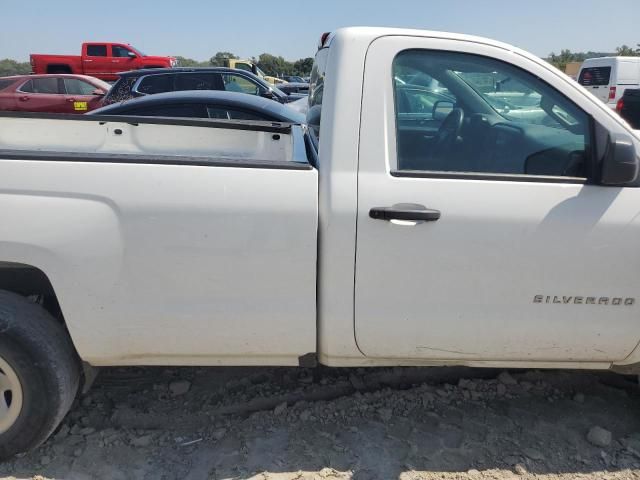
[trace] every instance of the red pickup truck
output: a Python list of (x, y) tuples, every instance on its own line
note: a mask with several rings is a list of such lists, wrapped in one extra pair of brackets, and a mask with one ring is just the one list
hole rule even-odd
[(162, 68), (173, 67), (177, 65), (177, 61), (174, 57), (164, 56), (148, 56), (130, 45), (121, 43), (90, 42), (82, 44), (82, 52), (80, 56), (70, 55), (30, 54), (30, 60), (33, 74), (51, 74), (56, 73), (89, 75), (107, 81), (118, 80), (117, 72), (133, 70), (144, 68)]

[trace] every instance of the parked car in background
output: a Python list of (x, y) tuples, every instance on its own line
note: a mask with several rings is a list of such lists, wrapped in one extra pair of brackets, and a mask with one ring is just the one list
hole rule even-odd
[(122, 101), (141, 96), (174, 91), (195, 90), (217, 90), (239, 92), (258, 96), (284, 103), (300, 98), (288, 96), (277, 88), (248, 71), (218, 67), (209, 68), (192, 68), (148, 69), (120, 73), (120, 78), (113, 86), (104, 100), (104, 105)]
[(169, 117), (203, 118), (233, 120), (243, 120), (281, 122), (301, 124), (305, 122), (305, 116), (283, 104), (259, 97), (241, 93), (221, 91), (182, 91), (156, 94), (110, 105), (93, 111), (90, 115), (113, 115)]
[(229, 68), (238, 69), (250, 72), (257, 76), (268, 83), (279, 86), (281, 84), (286, 83), (286, 81), (277, 77), (272, 76), (268, 75), (259, 68), (257, 64), (250, 60), (242, 59), (225, 59), (223, 66)]
[(296, 83), (308, 83), (308, 80), (305, 80), (303, 77), (294, 75), (286, 75), (279, 77), (283, 80), (287, 82)]
[(602, 57), (584, 60), (578, 76), (578, 82), (606, 104), (611, 108), (615, 110), (617, 102), (623, 95), (626, 89), (631, 88), (640, 88), (640, 57)]
[(635, 129), (640, 129), (640, 89), (627, 89), (621, 99), (617, 102), (616, 111)]
[(303, 95), (308, 95), (309, 91), (309, 83), (291, 82), (279, 84), (277, 88), (288, 95), (296, 94)]
[(94, 43), (82, 43), (81, 55), (66, 55), (30, 54), (30, 60), (33, 74), (84, 74), (111, 81), (118, 80), (117, 72), (147, 68), (154, 68), (175, 67), (178, 63), (174, 57), (166, 56), (149, 56), (130, 45), (122, 43), (96, 42)]
[(36, 112), (57, 113), (85, 113), (100, 107), (105, 94), (109, 91), (110, 85), (103, 81), (89, 76), (79, 75), (24, 75), (0, 78), (0, 110)]

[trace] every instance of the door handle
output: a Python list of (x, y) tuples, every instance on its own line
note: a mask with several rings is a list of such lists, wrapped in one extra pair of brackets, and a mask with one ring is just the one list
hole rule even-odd
[(69, 102), (74, 102), (77, 100), (74, 98), (70, 98), (66, 100)]
[(94, 60), (88, 59), (84, 59), (84, 62), (91, 62)]
[(27, 96), (26, 96), (19, 97), (19, 100), (22, 101), (28, 101), (29, 99), (29, 97)]
[(383, 220), (429, 221), (436, 221), (441, 218), (441, 213), (439, 210), (429, 209), (423, 206), (414, 204), (401, 204), (391, 207), (375, 207), (370, 209), (369, 215), (372, 219)]

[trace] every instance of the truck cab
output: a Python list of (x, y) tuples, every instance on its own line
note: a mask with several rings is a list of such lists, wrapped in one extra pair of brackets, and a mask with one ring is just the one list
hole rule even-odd
[[(511, 45), (466, 35), (386, 28), (347, 28), (323, 37), (310, 80), (308, 125), (170, 118), (90, 116), (42, 117), (20, 113), (0, 113), (0, 225), (11, 225), (0, 232), (0, 366), (13, 399), (38, 398), (47, 404), (38, 410), (16, 403), (0, 411), (0, 456), (33, 448), (52, 432), (77, 393), (80, 359), (90, 366), (159, 365), (442, 366), (597, 369), (640, 373), (639, 324), (640, 136), (611, 109), (550, 64)], [(29, 418), (29, 428), (18, 428), (20, 416)]]

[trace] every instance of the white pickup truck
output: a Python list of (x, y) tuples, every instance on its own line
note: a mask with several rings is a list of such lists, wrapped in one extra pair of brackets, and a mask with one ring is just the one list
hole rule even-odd
[(11, 113), (0, 114), (0, 456), (5, 458), (40, 444), (56, 427), (69, 408), (89, 366), (132, 365), (296, 365), (359, 366), (458, 365), (512, 368), (579, 368), (638, 372), (640, 363), (640, 222), (639, 137), (615, 113), (557, 69), (515, 47), (480, 38), (436, 32), (350, 27), (322, 37), (311, 79), (308, 126), (173, 118), (82, 116), (65, 117)]

